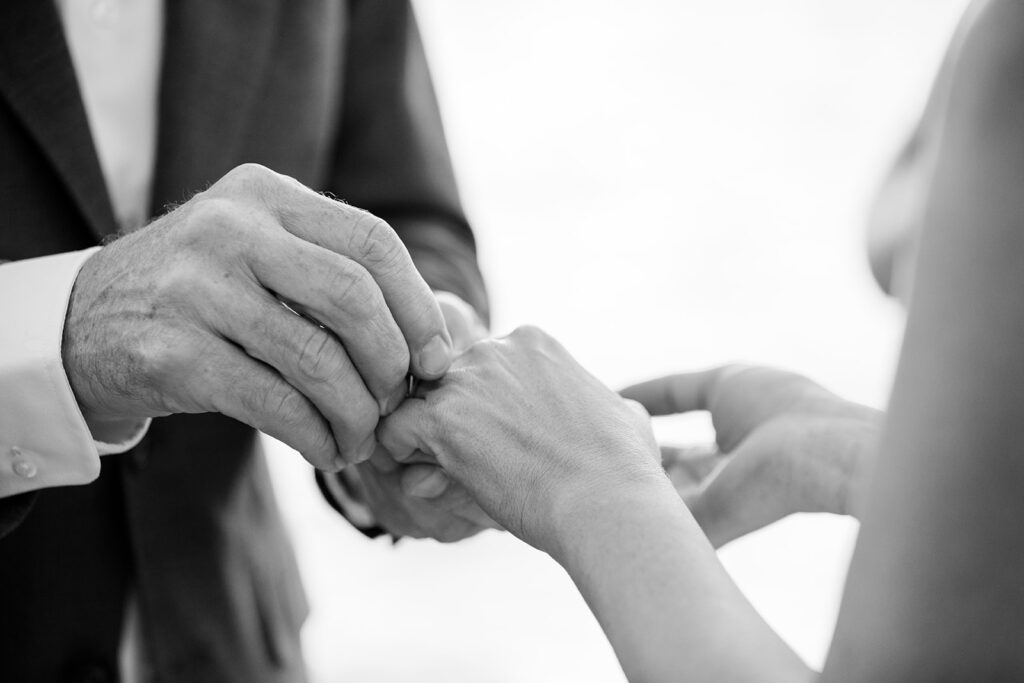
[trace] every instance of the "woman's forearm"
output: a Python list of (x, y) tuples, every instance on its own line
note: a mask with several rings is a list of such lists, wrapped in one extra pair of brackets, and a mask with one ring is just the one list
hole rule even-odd
[(657, 683), (664, 681), (808, 681), (814, 676), (789, 647), (764, 622), (729, 577), (695, 521), (667, 480), (621, 489), (605, 496), (596, 496), (566, 513), (563, 541), (554, 555), (571, 575), (608, 636), (630, 681)]

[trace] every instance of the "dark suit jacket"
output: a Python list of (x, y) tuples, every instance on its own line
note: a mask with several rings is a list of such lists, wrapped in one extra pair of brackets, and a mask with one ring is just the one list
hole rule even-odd
[[(297, 636), (307, 608), (254, 431), (217, 414), (157, 419), (144, 443), (126, 455), (104, 457), (101, 478), (87, 486), (56, 489), (0, 500), (0, 605), (0, 681), (114, 681), (126, 596), (133, 589), (141, 609), (146, 651), (159, 681), (216, 682), (296, 681), (304, 678)], [(154, 214), (211, 183), (241, 162), (258, 162), (383, 216), (399, 232), (430, 285), (455, 292), (486, 313), (486, 299), (476, 262), (473, 238), (461, 209), (419, 38), (406, 0), (167, 0), (165, 52), (161, 83), (158, 153), (152, 208)], [(116, 228), (53, 0), (6, 0), (0, 4), (0, 260), (15, 260), (92, 246)]]

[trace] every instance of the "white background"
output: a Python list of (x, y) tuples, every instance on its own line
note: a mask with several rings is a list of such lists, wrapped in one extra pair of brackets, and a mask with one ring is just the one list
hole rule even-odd
[[(547, 328), (596, 374), (613, 386), (660, 374), (741, 359), (800, 370), (845, 395), (882, 407), (897, 354), (902, 316), (877, 290), (866, 267), (862, 224), (873, 190), (916, 117), (964, 0), (630, 0), (420, 0), (417, 5), (467, 209), (477, 229), (480, 257), (491, 288), (496, 334), (528, 322)], [(273, 442), (268, 449), (282, 508), (293, 533), (313, 611), (303, 635), (315, 682), (621, 682), (623, 678), (610, 648), (568, 578), (548, 557), (494, 531), (451, 547), (428, 541), (366, 542), (323, 504), (302, 458)], [(720, 553), (733, 575), (764, 615), (811, 664), (819, 667), (825, 655), (856, 525), (846, 519), (797, 518), (735, 543)], [(665, 439), (710, 439), (707, 421), (689, 419), (658, 427)]]

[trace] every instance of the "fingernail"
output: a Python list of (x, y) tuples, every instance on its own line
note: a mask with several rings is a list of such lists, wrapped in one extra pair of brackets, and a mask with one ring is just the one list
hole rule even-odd
[(407, 490), (410, 495), (423, 498), (429, 498), (436, 497), (446, 489), (447, 477), (440, 469), (436, 470), (426, 470), (414, 473), (408, 478), (412, 480), (407, 482)]
[(439, 376), (446, 372), (451, 362), (451, 349), (450, 344), (440, 335), (431, 339), (424, 347), (420, 353), (419, 357), (421, 369), (428, 374), (435, 376)]

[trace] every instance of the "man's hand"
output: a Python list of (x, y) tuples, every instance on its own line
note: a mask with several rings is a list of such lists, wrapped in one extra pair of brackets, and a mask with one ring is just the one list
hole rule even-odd
[(209, 189), (146, 227), (103, 248), (85, 263), (75, 284), (65, 327), (63, 358), (72, 388), (87, 419), (101, 421), (185, 413), (220, 412), (251, 425), (289, 444), (318, 468), (333, 469), (371, 456), (378, 417), (393, 410), (403, 399), (408, 371), (428, 380), (442, 375), (451, 363), (451, 344), (438, 304), (397, 236), (386, 223), (367, 213), (315, 193), (294, 180), (253, 164), (234, 169)]
[(716, 430), (717, 449), (682, 449), (663, 447), (663, 463), (684, 500), (716, 548), (795, 512), (825, 512), (856, 515), (861, 478), (874, 454), (874, 442), (881, 425), (881, 412), (844, 400), (811, 381), (793, 373), (766, 368), (730, 366), (708, 371), (670, 376), (629, 387), (621, 395), (639, 402), (653, 415), (709, 410)]

